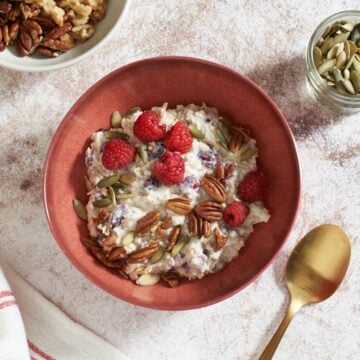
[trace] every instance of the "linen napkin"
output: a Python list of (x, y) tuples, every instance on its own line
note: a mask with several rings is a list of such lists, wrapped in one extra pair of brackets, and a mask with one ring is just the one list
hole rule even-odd
[(114, 347), (101, 338), (70, 319), (57, 307), (49, 301), (12, 270), (6, 262), (0, 259), (0, 360), (126, 360), (130, 360)]

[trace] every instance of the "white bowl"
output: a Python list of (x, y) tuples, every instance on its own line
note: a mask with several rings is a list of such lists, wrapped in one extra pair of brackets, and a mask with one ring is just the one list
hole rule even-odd
[(109, 37), (119, 22), (121, 18), (125, 14), (128, 7), (129, 0), (109, 0), (108, 2), (107, 15), (96, 26), (96, 30), (95, 35), (84, 43), (79, 43), (72, 49), (56, 58), (47, 58), (39, 54), (34, 54), (30, 56), (23, 57), (19, 57), (16, 52), (15, 48), (11, 45), (4, 51), (0, 53), (0, 67), (2, 67), (18, 71), (39, 72), (60, 69), (74, 64), (84, 59), (94, 53)]

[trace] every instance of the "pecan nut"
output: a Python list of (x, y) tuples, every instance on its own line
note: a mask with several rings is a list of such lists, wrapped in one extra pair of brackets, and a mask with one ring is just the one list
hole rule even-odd
[(223, 217), (222, 212), (222, 204), (214, 201), (203, 201), (199, 203), (194, 207), (194, 209), (195, 213), (202, 218), (210, 222), (222, 220)]
[(227, 241), (228, 237), (226, 235), (222, 234), (218, 228), (215, 228), (214, 231), (214, 241), (212, 244), (214, 251), (218, 251), (222, 249), (225, 245)]
[(207, 238), (211, 235), (211, 227), (209, 221), (206, 220), (197, 215), (193, 212), (191, 212), (188, 217), (188, 230), (191, 236), (201, 238), (203, 235), (206, 239)]
[(32, 43), (32, 39), (28, 32), (22, 31), (21, 30), (19, 37), (19, 39), (23, 47), (24, 47), (29, 53), (31, 49), (33, 44)]
[(157, 242), (153, 241), (151, 241), (148, 246), (145, 247), (135, 251), (133, 253), (129, 254), (128, 260), (127, 260), (129, 264), (135, 263), (142, 262), (146, 260), (155, 254), (158, 250), (159, 246)]
[(224, 178), (226, 179), (230, 177), (230, 175), (231, 177), (233, 173), (235, 169), (235, 168), (233, 164), (234, 163), (227, 163), (224, 168)]
[(161, 275), (161, 279), (165, 282), (172, 288), (178, 286), (180, 283), (180, 276), (176, 273), (172, 272), (168, 272)]
[(180, 235), (181, 231), (181, 226), (179, 225), (172, 230), (168, 238), (168, 242), (167, 249), (165, 250), (171, 251), (174, 246), (176, 243)]
[(160, 217), (160, 213), (157, 211), (152, 211), (147, 214), (138, 220), (136, 225), (135, 232), (137, 234), (145, 234), (150, 231), (152, 227), (156, 224)]
[(66, 23), (61, 27), (57, 27), (53, 29), (48, 33), (47, 38), (47, 39), (51, 39), (54, 40), (58, 39), (62, 36), (72, 30), (72, 26), (70, 23)]
[(223, 165), (219, 162), (218, 162), (215, 167), (215, 177), (220, 180), (224, 178), (225, 176), (225, 170)]
[(191, 209), (190, 200), (186, 198), (175, 198), (168, 200), (164, 205), (166, 209), (170, 210), (179, 215), (186, 215), (190, 213)]
[(213, 199), (218, 202), (225, 202), (227, 199), (227, 192), (223, 184), (217, 179), (209, 175), (205, 175), (202, 179), (201, 182), (201, 186), (204, 191)]
[(241, 147), (243, 143), (244, 139), (243, 135), (236, 132), (234, 132), (231, 137), (230, 140), (229, 149), (232, 153), (236, 153)]
[(172, 218), (169, 216), (165, 218), (162, 222), (160, 226), (162, 229), (166, 230), (170, 228), (172, 224)]
[(89, 248), (94, 257), (100, 262), (107, 267), (111, 268), (118, 269), (123, 267), (123, 261), (112, 261), (108, 260), (102, 250), (94, 248)]
[(40, 46), (38, 47), (37, 47), (36, 51), (45, 56), (50, 57), (58, 57), (61, 53), (55, 50)]
[(127, 257), (127, 252), (124, 246), (120, 246), (115, 248), (114, 248), (109, 255), (108, 260), (112, 262), (124, 259)]

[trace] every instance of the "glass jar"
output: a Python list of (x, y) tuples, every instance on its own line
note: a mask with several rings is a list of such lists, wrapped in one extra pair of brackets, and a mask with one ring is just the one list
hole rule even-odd
[(307, 86), (310, 91), (315, 97), (318, 100), (324, 105), (338, 112), (347, 113), (351, 113), (360, 111), (360, 95), (343, 94), (338, 92), (328, 85), (325, 79), (321, 77), (316, 68), (313, 56), (313, 50), (316, 44), (326, 29), (334, 23), (343, 20), (351, 22), (360, 23), (360, 10), (350, 10), (337, 13), (327, 18), (318, 25), (307, 44), (305, 55), (306, 79)]

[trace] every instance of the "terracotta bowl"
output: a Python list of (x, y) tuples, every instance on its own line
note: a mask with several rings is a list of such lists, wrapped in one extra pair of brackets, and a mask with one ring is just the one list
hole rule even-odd
[[(218, 302), (236, 293), (255, 280), (273, 260), (283, 245), (293, 225), (298, 209), (300, 193), (300, 181), (299, 164), (293, 137), (286, 120), (272, 100), (255, 84), (240, 74), (222, 66), (202, 60), (182, 57), (161, 57), (136, 62), (123, 67), (109, 74), (89, 89), (75, 104), (62, 122), (53, 138), (46, 161), (43, 186), (45, 207), (50, 227), (60, 247), (76, 268), (95, 284), (111, 294), (130, 303), (156, 309), (175, 310), (197, 308)], [(250, 129), (259, 146), (258, 168), (266, 175), (267, 191), (265, 202), (271, 214), (270, 222), (258, 224), (238, 256), (220, 272), (209, 275), (200, 280), (185, 283), (172, 289), (160, 284), (150, 287), (138, 286), (117, 276), (96, 261), (81, 243), (81, 237), (88, 236), (86, 223), (79, 220), (72, 207), (72, 199), (76, 197), (86, 201), (83, 177), (86, 173), (84, 154), (91, 134), (100, 128), (109, 127), (109, 117), (116, 110), (123, 112), (132, 107), (140, 106), (144, 109), (167, 102), (171, 105), (195, 103), (199, 105), (203, 102), (218, 109), (222, 114), (230, 117), (240, 124)]]

